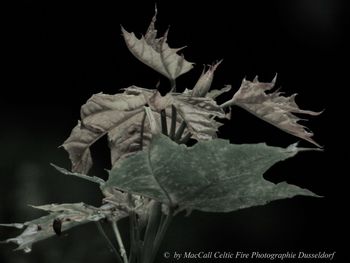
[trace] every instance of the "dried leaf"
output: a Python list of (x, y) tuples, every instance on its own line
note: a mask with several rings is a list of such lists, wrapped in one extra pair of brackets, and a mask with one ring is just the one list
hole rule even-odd
[(163, 75), (172, 80), (174, 80), (179, 76), (187, 72), (193, 68), (193, 64), (185, 60), (183, 56), (180, 56), (176, 53), (183, 48), (174, 49), (170, 48), (167, 43), (167, 31), (164, 36), (160, 38), (156, 38), (157, 34), (157, 30), (155, 28), (156, 14), (155, 14), (145, 36), (143, 36), (139, 39), (132, 33), (127, 32), (123, 27), (122, 29), (122, 33), (128, 48), (133, 55), (142, 62)]
[(217, 139), (198, 143), (192, 147), (177, 144), (164, 135), (155, 135), (152, 139), (152, 143), (148, 149), (122, 160), (119, 167), (110, 171), (109, 179), (103, 187), (111, 187), (152, 198), (168, 205), (176, 205), (183, 209), (194, 209), (211, 212), (227, 212), (248, 207), (265, 204), (273, 200), (292, 197), (296, 195), (304, 195), (317, 196), (308, 190), (283, 182), (275, 184), (265, 180), (262, 176), (271, 166), (277, 162), (294, 156), (300, 150), (294, 144), (287, 148), (272, 147), (265, 144), (250, 144), (234, 145), (225, 140)]
[(204, 71), (203, 71), (201, 76), (195, 85), (192, 91), (192, 95), (198, 97), (205, 97), (207, 94), (211, 86), (216, 68), (221, 64), (222, 60), (209, 67), (209, 68), (204, 74)]
[(71, 204), (54, 204), (39, 206), (32, 206), (35, 208), (50, 212), (50, 214), (31, 221), (26, 222), (22, 224), (14, 223), (16, 224), (0, 224), (2, 226), (9, 226), (19, 228), (25, 228), (23, 232), (19, 236), (5, 240), (6, 243), (14, 243), (18, 245), (17, 250), (22, 250), (27, 253), (31, 251), (32, 245), (37, 242), (48, 238), (56, 234), (69, 229), (78, 225), (87, 223), (93, 221), (98, 221), (104, 218), (112, 217), (115, 221), (127, 216), (127, 213), (121, 210), (117, 210), (113, 206), (113, 210), (109, 205), (105, 205), (99, 208), (87, 205), (83, 203), (73, 203)]
[(214, 100), (219, 96), (222, 94), (227, 92), (231, 90), (232, 86), (230, 85), (226, 85), (223, 89), (219, 90), (214, 89), (207, 93), (206, 97), (210, 98)]
[(313, 133), (304, 126), (298, 123), (301, 119), (293, 114), (293, 113), (310, 115), (315, 116), (320, 114), (322, 112), (315, 112), (307, 110), (301, 110), (295, 102), (295, 96), (298, 94), (294, 94), (289, 97), (282, 96), (282, 93), (277, 91), (268, 94), (265, 92), (272, 89), (275, 86), (276, 76), (273, 81), (269, 83), (259, 82), (256, 77), (253, 81), (250, 81), (243, 79), (240, 89), (235, 94), (232, 99), (221, 105), (221, 107), (225, 107), (233, 105), (236, 105), (246, 110), (261, 119), (290, 134), (310, 142), (318, 147), (322, 147), (312, 139)]
[(71, 134), (68, 139), (64, 142), (63, 147), (68, 151), (72, 164), (72, 171), (80, 173), (87, 174), (91, 167), (92, 163), (90, 148), (97, 140), (107, 134), (111, 150), (112, 165), (122, 157), (135, 151), (138, 151), (141, 147), (140, 143), (147, 144), (150, 139), (150, 130), (149, 126), (146, 122), (143, 127), (143, 137), (141, 141), (142, 122), (144, 115), (144, 111), (143, 107), (147, 104), (147, 100), (139, 90), (135, 95), (136, 87), (130, 87), (130, 95), (127, 91), (121, 94), (109, 95), (100, 93), (93, 95), (81, 109), (81, 123), (79, 122), (77, 127), (73, 129)]
[(225, 118), (225, 115), (221, 108), (217, 105), (215, 101), (210, 98), (200, 97), (195, 97), (189, 93), (169, 93), (163, 97), (158, 93), (152, 99), (152, 109), (158, 111), (165, 109), (170, 121), (171, 106), (173, 105), (176, 109), (178, 114), (187, 126), (186, 131), (190, 132), (195, 140), (208, 140), (216, 137), (216, 133), (218, 129), (222, 124), (216, 121), (213, 117)]
[[(152, 111), (154, 118), (158, 123), (157, 127), (161, 127), (160, 120), (160, 111), (164, 109), (167, 118), (168, 128), (171, 124), (172, 105), (176, 108), (178, 114), (176, 122), (178, 128), (183, 120), (187, 125), (186, 131), (190, 132), (196, 140), (205, 140), (216, 137), (216, 131), (221, 124), (214, 120), (214, 116), (225, 118), (224, 113), (214, 100), (207, 98), (194, 97), (188, 94), (174, 93), (170, 93), (162, 97), (158, 91), (144, 89), (133, 86), (126, 89), (124, 93), (112, 95), (100, 94), (93, 95), (81, 109), (81, 122), (73, 130), (69, 138), (64, 142), (63, 147), (68, 151), (72, 164), (72, 171), (80, 173), (87, 174), (92, 164), (90, 146), (103, 136), (107, 134), (111, 151), (112, 167), (120, 160), (142, 149), (141, 144), (146, 147), (149, 143), (152, 136), (149, 120), (145, 116), (144, 106), (148, 105)], [(141, 129), (143, 133), (143, 137), (141, 139)]]
[(76, 177), (90, 181), (96, 183), (100, 185), (102, 185), (106, 182), (104, 180), (98, 177), (94, 176), (90, 176), (83, 174), (71, 172), (63, 168), (51, 163), (51, 167), (52, 166), (57, 170), (63, 174), (76, 176)]

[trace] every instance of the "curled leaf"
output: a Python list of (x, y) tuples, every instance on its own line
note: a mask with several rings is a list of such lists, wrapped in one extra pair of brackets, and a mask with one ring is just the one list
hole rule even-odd
[[(87, 174), (92, 165), (92, 161), (90, 148), (94, 143), (105, 135), (108, 135), (111, 152), (112, 165), (121, 158), (141, 148), (140, 143), (147, 144), (150, 139), (150, 129), (148, 123), (143, 123), (144, 111), (143, 107), (147, 104), (147, 100), (140, 91), (135, 94), (136, 87), (129, 87), (133, 91), (129, 94), (127, 91), (121, 94), (109, 95), (101, 93), (93, 95), (81, 109), (81, 121), (72, 131), (68, 139), (64, 142), (63, 146), (68, 153), (72, 164), (72, 171), (80, 173)], [(143, 138), (141, 139), (140, 131), (143, 130)]]
[(222, 60), (220, 60), (220, 61), (213, 65), (209, 67), (209, 68), (204, 74), (204, 69), (202, 73), (202, 74), (195, 85), (192, 91), (192, 95), (198, 97), (205, 97), (208, 92), (210, 88), (214, 77), (214, 73), (217, 67), (221, 64)]
[(179, 76), (191, 70), (193, 66), (190, 62), (186, 61), (182, 55), (181, 56), (176, 53), (183, 48), (174, 49), (169, 47), (167, 43), (167, 38), (168, 30), (162, 38), (156, 38), (157, 34), (157, 30), (155, 28), (156, 14), (155, 14), (149, 27), (145, 35), (138, 39), (134, 33), (129, 33), (122, 27), (122, 33), (129, 51), (138, 59), (142, 62), (158, 72), (171, 80), (175, 80)]
[(234, 145), (225, 140), (217, 139), (199, 142), (193, 148), (177, 144), (164, 135), (155, 135), (152, 139), (151, 145), (147, 149), (121, 161), (119, 169), (112, 169), (104, 187), (111, 187), (152, 198), (160, 202), (170, 205), (176, 205), (183, 209), (194, 209), (211, 212), (227, 212), (248, 207), (265, 204), (273, 200), (292, 197), (296, 195), (305, 195), (316, 196), (311, 191), (283, 182), (275, 184), (265, 180), (262, 175), (273, 165), (279, 161), (292, 157), (299, 151), (295, 145), (287, 148), (272, 147), (265, 144), (250, 144)]
[(230, 85), (226, 85), (225, 87), (219, 90), (214, 89), (207, 93), (206, 97), (213, 99), (215, 99), (222, 94), (227, 92), (231, 90), (232, 86)]
[[(158, 91), (144, 89), (133, 86), (128, 88), (121, 94), (109, 95), (100, 93), (93, 95), (81, 109), (81, 122), (73, 129), (71, 134), (68, 139), (64, 142), (63, 147), (68, 151), (72, 164), (72, 171), (78, 173), (87, 174), (92, 165), (92, 161), (90, 147), (98, 140), (105, 135), (108, 135), (109, 145), (111, 152), (111, 161), (113, 166), (121, 159), (133, 154), (149, 144), (152, 136), (151, 128), (149, 118), (145, 118), (145, 106), (149, 105), (153, 118), (157, 123), (156, 127), (161, 127), (161, 111), (164, 111), (168, 128), (175, 124), (174, 128), (179, 129), (182, 122), (187, 124), (186, 131), (190, 132), (196, 140), (205, 140), (216, 137), (216, 133), (220, 124), (213, 117), (217, 116), (221, 118), (225, 117), (222, 109), (218, 106), (214, 100), (207, 98), (194, 97), (189, 94), (174, 93), (170, 93), (162, 97)], [(172, 107), (175, 107), (177, 114), (175, 122), (172, 122)]]
[(27, 253), (31, 251), (33, 243), (46, 239), (78, 225), (87, 223), (93, 221), (98, 221), (107, 217), (113, 217), (113, 220), (118, 220), (128, 215), (123, 210), (118, 210), (114, 207), (112, 208), (105, 205), (99, 208), (87, 205), (83, 203), (73, 203), (71, 204), (54, 204), (39, 206), (32, 206), (35, 208), (49, 212), (49, 215), (44, 216), (37, 219), (20, 224), (2, 224), (2, 226), (9, 226), (19, 228), (25, 228), (23, 232), (19, 236), (5, 240), (6, 243), (14, 243), (18, 245), (17, 250), (22, 250)]
[(246, 110), (261, 119), (290, 134), (310, 142), (318, 147), (322, 147), (312, 139), (313, 133), (304, 126), (298, 123), (301, 119), (292, 113), (311, 115), (315, 116), (320, 114), (322, 112), (317, 112), (306, 110), (301, 110), (295, 102), (296, 93), (288, 97), (282, 96), (282, 93), (277, 91), (268, 94), (265, 92), (272, 89), (275, 85), (276, 77), (272, 81), (267, 83), (258, 81), (257, 77), (252, 81), (243, 79), (240, 89), (235, 93), (232, 99), (221, 105), (221, 107), (225, 107), (233, 105), (236, 105)]

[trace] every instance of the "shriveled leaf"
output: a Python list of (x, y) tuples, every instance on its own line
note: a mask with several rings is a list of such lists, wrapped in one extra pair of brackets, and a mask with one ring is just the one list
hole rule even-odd
[(232, 86), (230, 85), (226, 85), (225, 87), (219, 90), (214, 89), (207, 93), (206, 97), (213, 99), (215, 99), (222, 94), (227, 92), (231, 90)]
[(222, 60), (209, 67), (209, 68), (204, 74), (204, 70), (202, 73), (202, 74), (195, 85), (192, 91), (192, 95), (198, 97), (205, 97), (208, 92), (210, 88), (214, 77), (214, 73), (217, 67), (221, 64)]
[(104, 180), (98, 177), (94, 176), (90, 176), (83, 174), (71, 172), (65, 169), (54, 164), (51, 164), (55, 169), (62, 173), (62, 174), (75, 176), (82, 179), (96, 183), (100, 185), (102, 185), (106, 182)]
[(218, 129), (222, 124), (216, 121), (213, 117), (225, 118), (225, 115), (222, 109), (217, 105), (215, 101), (209, 98), (201, 97), (195, 97), (187, 93), (169, 93), (163, 97), (158, 93), (153, 98), (152, 104), (155, 110), (165, 109), (168, 117), (170, 118), (171, 106), (173, 105), (176, 109), (178, 114), (187, 126), (186, 130), (192, 134), (194, 139), (199, 140), (208, 140), (216, 137), (216, 133)]
[(187, 124), (186, 130), (192, 133), (194, 138), (200, 140), (210, 139), (216, 136), (216, 131), (221, 124), (212, 118), (215, 116), (223, 118), (224, 114), (221, 108), (217, 105), (215, 101), (209, 98), (204, 98), (194, 97), (188, 94), (174, 93), (170, 93), (163, 98), (158, 91), (144, 89), (133, 86), (126, 89), (124, 93), (120, 94), (110, 95), (100, 93), (92, 96), (81, 109), (81, 122), (73, 129), (69, 138), (64, 142), (63, 147), (68, 151), (72, 164), (72, 171), (78, 173), (87, 174), (91, 167), (92, 163), (90, 148), (96, 141), (105, 135), (108, 135), (110, 150), (111, 148), (111, 161), (113, 166), (121, 159), (133, 154), (149, 144), (152, 135), (149, 120), (145, 116), (145, 112), (144, 108), (147, 104), (151, 108), (154, 118), (158, 123), (157, 127), (161, 127), (160, 120), (160, 111), (165, 110), (168, 127), (171, 127), (172, 109), (173, 105), (177, 109), (176, 126), (178, 129), (183, 121)]
[(70, 159), (72, 163), (72, 171), (87, 174), (90, 169), (92, 165), (92, 159), (90, 150), (90, 146), (104, 135), (104, 133), (102, 133), (88, 129), (82, 125), (79, 120), (78, 123), (73, 129), (68, 139), (64, 142), (63, 147), (69, 154)]
[(322, 147), (312, 139), (313, 133), (304, 126), (298, 123), (301, 119), (293, 114), (294, 113), (316, 116), (322, 112), (317, 112), (306, 110), (301, 110), (295, 102), (295, 96), (298, 94), (294, 94), (288, 97), (282, 96), (282, 93), (277, 91), (268, 94), (265, 92), (270, 90), (274, 87), (276, 78), (276, 76), (271, 83), (259, 82), (257, 77), (252, 81), (250, 81), (243, 79), (240, 89), (235, 94), (232, 99), (224, 103), (221, 107), (236, 105), (246, 110), (261, 119), (290, 134), (305, 140), (319, 147)]
[(167, 31), (164, 36), (160, 38), (156, 38), (157, 34), (157, 30), (155, 28), (156, 14), (155, 14), (145, 36), (143, 36), (139, 39), (132, 33), (127, 32), (123, 27), (122, 29), (122, 33), (128, 48), (133, 55), (142, 62), (163, 75), (172, 80), (174, 80), (179, 76), (187, 72), (193, 68), (193, 64), (185, 60), (184, 57), (177, 54), (182, 48), (174, 49), (169, 47), (167, 43)]
[(194, 209), (211, 212), (227, 212), (248, 207), (265, 204), (273, 200), (292, 197), (296, 195), (305, 195), (316, 196), (311, 191), (283, 182), (275, 184), (264, 179), (263, 174), (278, 161), (284, 160), (295, 155), (300, 150), (294, 145), (287, 148), (272, 147), (265, 144), (250, 144), (234, 145), (225, 140), (217, 139), (198, 143), (192, 147), (176, 144), (168, 138), (162, 135), (153, 136), (151, 145), (147, 149), (132, 156), (122, 161), (119, 167), (110, 171), (109, 179), (103, 187), (113, 187), (152, 198), (168, 205), (177, 205), (182, 209)]
[[(105, 205), (99, 208), (87, 205), (83, 203), (74, 203), (70, 204), (54, 204), (39, 206), (32, 206), (35, 208), (49, 212), (49, 215), (41, 217), (37, 219), (20, 224), (17, 223), (13, 224), (0, 224), (3, 226), (9, 226), (19, 228), (25, 228), (23, 232), (19, 236), (5, 240), (6, 243), (14, 243), (18, 245), (17, 250), (22, 250), (27, 253), (31, 251), (33, 244), (37, 242), (48, 238), (55, 235), (55, 234), (69, 229), (78, 225), (94, 221), (98, 221), (103, 218), (112, 217), (115, 221), (127, 216), (128, 215), (124, 211), (113, 209), (109, 205)], [(58, 230), (57, 225), (57, 221), (60, 225)], [(55, 228), (53, 227), (55, 222)]]
[[(93, 95), (81, 109), (81, 123), (79, 122), (77, 127), (73, 129), (71, 134), (68, 139), (64, 142), (63, 147), (68, 151), (72, 164), (72, 171), (80, 173), (87, 174), (91, 167), (92, 163), (90, 148), (97, 140), (107, 134), (111, 150), (112, 165), (121, 157), (141, 149), (141, 142), (146, 145), (150, 139), (150, 131), (148, 123), (143, 123), (144, 115), (144, 111), (143, 107), (147, 104), (147, 100), (141, 92), (134, 94), (129, 94), (125, 92), (121, 94), (109, 95), (100, 93)], [(141, 129), (143, 129), (143, 136), (141, 140)], [(131, 88), (137, 90), (136, 86)]]
[(150, 124), (151, 133), (153, 134), (157, 134), (160, 133), (160, 129), (161, 130), (150, 107), (145, 107), (145, 111), (148, 121)]

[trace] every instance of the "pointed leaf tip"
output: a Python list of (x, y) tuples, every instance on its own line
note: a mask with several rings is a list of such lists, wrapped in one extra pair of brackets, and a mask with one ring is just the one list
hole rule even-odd
[[(31, 252), (32, 245), (35, 243), (53, 236), (57, 233), (64, 231), (76, 226), (94, 221), (98, 221), (107, 217), (113, 217), (113, 220), (118, 220), (127, 216), (126, 212), (118, 207), (105, 205), (98, 208), (82, 203), (52, 204), (32, 207), (46, 211), (50, 214), (21, 224), (20, 225), (26, 228), (16, 237), (7, 239), (3, 242), (9, 243), (11, 242), (16, 244), (19, 246), (15, 250), (22, 250), (27, 253)], [(7, 224), (7, 226), (17, 227), (17, 224)]]
[(288, 97), (283, 96), (278, 90), (267, 94), (266, 92), (272, 89), (275, 85), (277, 74), (276, 74), (272, 82), (259, 82), (256, 76), (253, 81), (243, 79), (240, 89), (235, 93), (232, 99), (222, 104), (221, 107), (227, 107), (232, 105), (236, 105), (246, 110), (261, 119), (290, 134), (305, 140), (315, 145), (320, 148), (323, 148), (319, 144), (312, 139), (313, 133), (309, 131), (306, 127), (298, 123), (301, 119), (293, 113), (315, 116), (321, 113), (307, 110), (303, 110), (299, 108), (295, 101), (296, 93)]
[(174, 80), (181, 75), (187, 72), (193, 68), (193, 63), (186, 61), (182, 56), (177, 54), (180, 49), (174, 49), (169, 47), (167, 43), (167, 37), (169, 28), (163, 36), (164, 37), (157, 38), (157, 31), (155, 27), (156, 17), (157, 12), (153, 17), (151, 22), (145, 35), (139, 39), (132, 33), (128, 32), (122, 28), (122, 32), (127, 46), (130, 52), (138, 59), (142, 62), (161, 74), (172, 80)]
[(210, 88), (214, 77), (214, 73), (217, 68), (222, 62), (224, 60), (221, 60), (216, 63), (210, 66), (209, 67), (207, 71), (201, 75), (194, 87), (192, 92), (192, 96), (199, 97), (205, 97), (207, 94)]
[(258, 205), (263, 205), (273, 200), (292, 197), (296, 195), (315, 195), (310, 191), (285, 182), (277, 184), (271, 183), (263, 178), (263, 174), (273, 165), (278, 162), (294, 156), (298, 151), (296, 144), (286, 148), (268, 146), (264, 143), (235, 145), (220, 139), (216, 139), (198, 143), (192, 147), (177, 144), (164, 135), (159, 134), (153, 138), (148, 151), (140, 152), (121, 162), (119, 168), (111, 170), (109, 178), (104, 187), (113, 187), (152, 198), (166, 204), (178, 205), (182, 209), (194, 209), (211, 212), (227, 212)]
[(104, 180), (98, 177), (94, 176), (90, 176), (83, 174), (79, 173), (71, 172), (67, 170), (52, 163), (49, 164), (56, 169), (58, 171), (63, 174), (68, 175), (72, 175), (80, 178), (89, 181), (96, 183), (100, 185), (102, 185), (106, 182)]

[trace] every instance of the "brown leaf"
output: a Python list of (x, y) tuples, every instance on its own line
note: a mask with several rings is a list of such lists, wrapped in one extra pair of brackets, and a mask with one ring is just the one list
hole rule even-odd
[(221, 60), (215, 64), (211, 65), (208, 70), (204, 73), (204, 69), (202, 73), (202, 74), (195, 85), (192, 91), (192, 96), (203, 97), (207, 94), (210, 88), (214, 77), (214, 73), (217, 67), (221, 64), (222, 60)]
[(35, 208), (43, 210), (48, 212), (48, 215), (20, 224), (16, 223), (12, 224), (0, 224), (1, 226), (16, 227), (14, 228), (24, 229), (22, 233), (16, 237), (7, 239), (3, 242), (9, 243), (10, 242), (17, 244), (18, 246), (17, 250), (22, 250), (27, 253), (31, 252), (32, 244), (60, 233), (78, 225), (100, 220), (104, 218), (110, 218), (116, 221), (127, 216), (126, 212), (108, 204), (102, 206), (98, 208), (82, 203), (72, 203), (70, 204), (52, 204), (40, 206), (32, 206)]
[(187, 62), (181, 54), (181, 56), (176, 53), (182, 49), (182, 48), (173, 49), (168, 46), (167, 42), (167, 38), (168, 30), (163, 37), (156, 38), (157, 34), (157, 30), (155, 28), (156, 16), (157, 12), (156, 12), (147, 31), (145, 36), (143, 36), (139, 39), (132, 33), (127, 32), (123, 27), (122, 29), (122, 33), (129, 51), (138, 59), (142, 62), (171, 80), (175, 80), (179, 76), (187, 72), (193, 68), (193, 63)]
[[(167, 122), (167, 126), (171, 127), (172, 109), (173, 105), (177, 109), (176, 126), (178, 129), (183, 120), (187, 125), (185, 132), (190, 132), (196, 140), (204, 140), (216, 137), (216, 131), (221, 124), (214, 120), (214, 116), (225, 117), (222, 109), (210, 98), (206, 98), (194, 97), (189, 94), (175, 93), (171, 93), (162, 97), (158, 91), (145, 89), (134, 86), (125, 89), (123, 94), (108, 95), (100, 93), (92, 96), (81, 109), (81, 122), (73, 129), (69, 138), (64, 142), (63, 147), (68, 151), (72, 164), (72, 171), (80, 173), (87, 174), (92, 165), (92, 160), (90, 151), (90, 147), (98, 140), (105, 135), (108, 135), (109, 145), (111, 152), (111, 161), (113, 168), (119, 159), (124, 158), (140, 150), (148, 145), (152, 136), (148, 118), (145, 118), (145, 110), (144, 106), (149, 105), (158, 127), (161, 127), (160, 111), (164, 110)], [(141, 139), (141, 129), (144, 133)]]
[(270, 82), (259, 82), (257, 77), (252, 81), (243, 79), (240, 89), (235, 94), (232, 99), (221, 105), (221, 107), (225, 107), (233, 105), (237, 105), (263, 120), (288, 133), (305, 140), (321, 148), (321, 146), (312, 139), (313, 133), (304, 126), (299, 124), (298, 121), (303, 120), (292, 113), (311, 115), (315, 116), (320, 114), (322, 112), (317, 112), (306, 110), (301, 110), (295, 102), (295, 96), (298, 94), (294, 94), (288, 97), (282, 96), (282, 93), (277, 91), (268, 94), (265, 92), (272, 89), (275, 85), (276, 77)]

